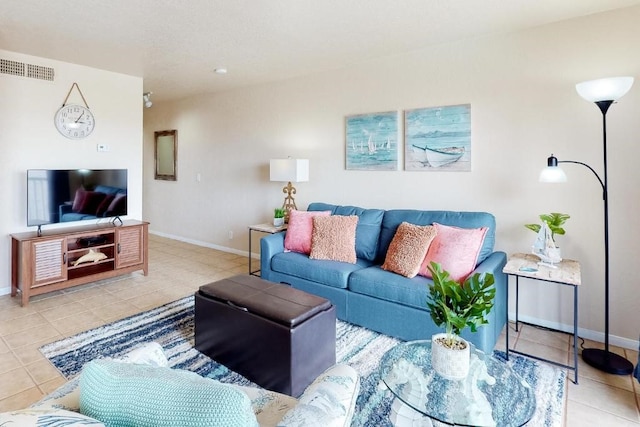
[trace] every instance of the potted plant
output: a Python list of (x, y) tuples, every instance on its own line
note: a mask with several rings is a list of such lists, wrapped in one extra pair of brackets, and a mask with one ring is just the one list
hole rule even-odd
[(443, 271), (439, 263), (431, 262), (429, 267), (433, 280), (427, 304), (432, 319), (437, 326), (445, 326), (445, 333), (436, 334), (432, 336), (431, 359), (434, 370), (442, 376), (448, 379), (460, 379), (465, 378), (469, 371), (470, 344), (460, 336), (461, 332), (468, 327), (475, 333), (478, 326), (488, 323), (485, 317), (490, 311), (494, 304), (495, 291), (493, 274), (489, 273), (482, 274), (476, 273), (466, 278), (463, 283), (459, 283), (452, 279), (447, 271)]
[(275, 208), (274, 210), (274, 214), (273, 225), (277, 227), (280, 227), (284, 225), (285, 217), (285, 209), (283, 208)]
[[(553, 213), (539, 215), (539, 217), (548, 228), (551, 234), (551, 245), (545, 245), (541, 242), (537, 243), (538, 247), (537, 252), (534, 244), (534, 253), (538, 255), (545, 254), (542, 256), (548, 258), (547, 261), (554, 262), (562, 261), (560, 249), (555, 241), (555, 235), (564, 235), (565, 231), (563, 227), (564, 223), (570, 218), (570, 215), (562, 213), (552, 212)], [(525, 227), (539, 234), (543, 225), (540, 224), (525, 224)], [(541, 247), (545, 246), (545, 250), (542, 251)], [(543, 239), (540, 236), (539, 239)]]
[[(555, 235), (564, 235), (565, 231), (563, 227), (564, 223), (570, 218), (570, 215), (561, 213), (553, 212), (549, 214), (542, 214), (538, 217), (548, 226), (551, 231), (552, 236), (551, 236), (555, 243)], [(541, 230), (541, 224), (525, 224), (525, 227), (537, 233)]]

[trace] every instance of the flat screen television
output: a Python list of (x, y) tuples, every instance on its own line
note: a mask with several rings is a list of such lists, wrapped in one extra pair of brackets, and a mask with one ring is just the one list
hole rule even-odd
[(127, 169), (89, 169), (63, 170), (29, 169), (27, 173), (27, 226), (38, 226), (39, 232), (41, 225), (107, 218), (116, 219), (127, 214)]

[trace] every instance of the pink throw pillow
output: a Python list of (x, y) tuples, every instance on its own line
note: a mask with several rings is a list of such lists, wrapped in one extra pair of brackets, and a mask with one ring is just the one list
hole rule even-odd
[(488, 228), (484, 227), (473, 229), (468, 229), (455, 227), (434, 223), (437, 233), (430, 246), (418, 274), (432, 279), (431, 273), (427, 268), (432, 261), (440, 264), (443, 270), (449, 272), (451, 278), (456, 281), (461, 282), (475, 269), (478, 257)]
[(355, 248), (355, 235), (359, 217), (356, 215), (347, 216), (334, 215), (326, 217), (322, 217), (318, 216), (313, 219), (312, 244), (309, 259), (340, 261), (355, 264), (357, 260)]
[(309, 255), (311, 251), (311, 242), (313, 226), (313, 217), (318, 216), (329, 216), (332, 211), (305, 211), (291, 210), (289, 213), (289, 220), (284, 243), (285, 251), (292, 251)]

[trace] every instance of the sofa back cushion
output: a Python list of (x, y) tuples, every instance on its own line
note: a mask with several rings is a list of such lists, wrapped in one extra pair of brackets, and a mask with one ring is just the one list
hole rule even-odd
[(311, 203), (308, 207), (307, 211), (331, 211), (332, 215), (340, 215), (347, 216), (356, 215), (359, 217), (356, 231), (356, 256), (361, 259), (371, 261), (375, 260), (378, 252), (378, 244), (383, 218), (385, 211), (381, 209), (367, 209), (351, 206), (342, 206), (323, 203)]
[(484, 212), (431, 211), (411, 210), (389, 210), (384, 213), (380, 235), (377, 260), (381, 263), (384, 261), (387, 251), (398, 226), (403, 222), (407, 222), (418, 225), (431, 225), (434, 223), (463, 228), (475, 228), (488, 227), (478, 258), (477, 263), (481, 263), (485, 259), (494, 251), (496, 222), (495, 218), (492, 214)]

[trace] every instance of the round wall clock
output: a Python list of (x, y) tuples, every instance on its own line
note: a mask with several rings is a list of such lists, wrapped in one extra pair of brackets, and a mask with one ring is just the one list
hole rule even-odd
[(55, 125), (58, 131), (64, 136), (71, 139), (80, 139), (88, 136), (93, 130), (95, 126), (94, 116), (90, 110), (84, 106), (72, 104), (63, 105), (55, 114)]

